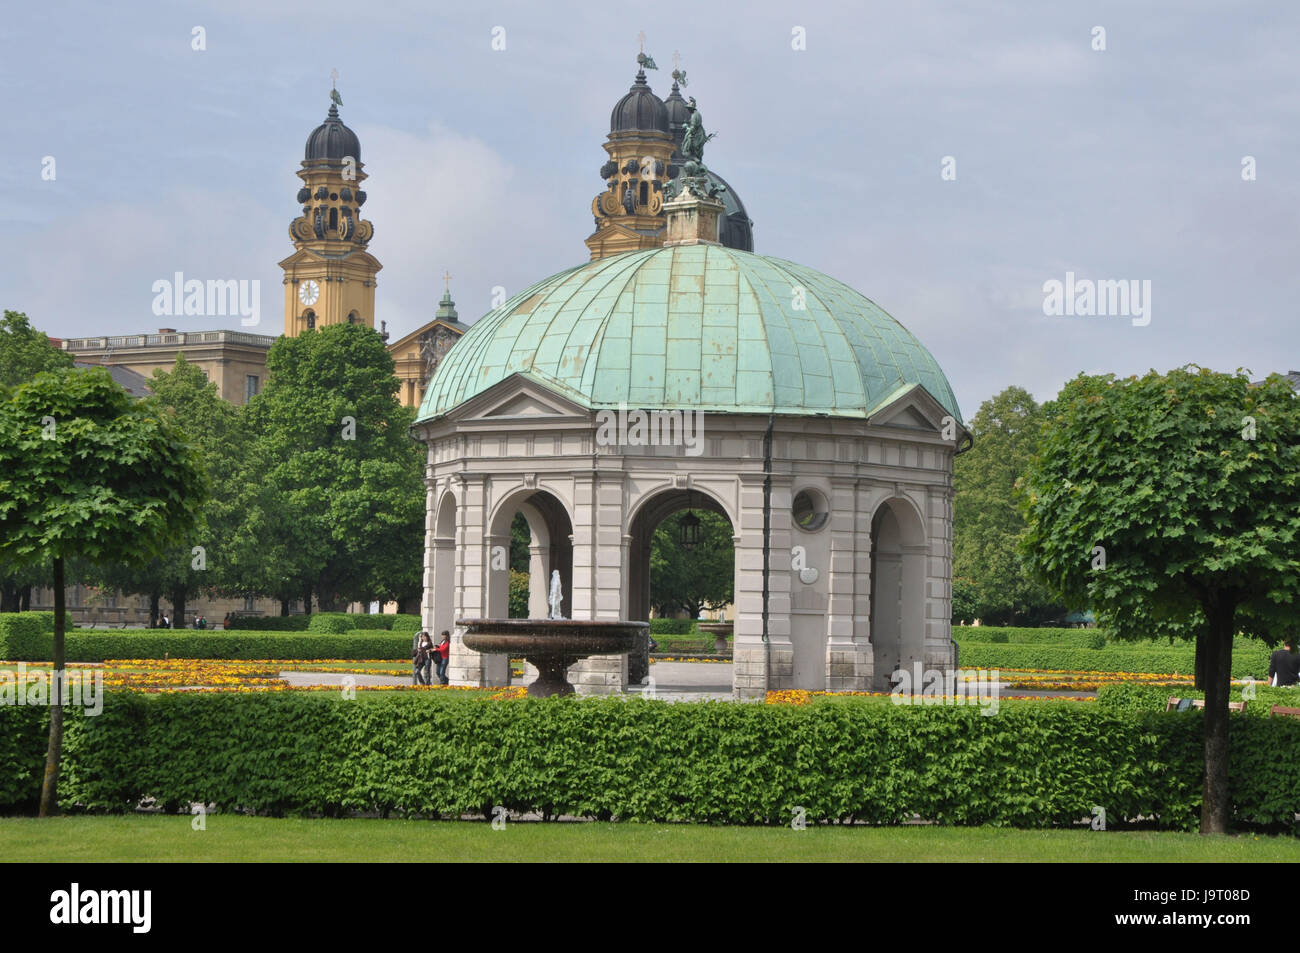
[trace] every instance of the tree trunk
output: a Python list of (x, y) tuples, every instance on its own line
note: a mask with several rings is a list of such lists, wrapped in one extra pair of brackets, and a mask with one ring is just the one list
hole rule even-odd
[(50, 714), (48, 748), (38, 816), (44, 817), (53, 816), (58, 813), (57, 787), (60, 769), (63, 728), (63, 681), (65, 674), (65, 616), (64, 565), (61, 557), (54, 557), (53, 562), (53, 577), (55, 624), (53, 644), (53, 674), (49, 692)]
[(19, 611), (19, 599), (17, 586), (6, 583), (0, 586), (0, 611), (7, 612), (15, 612)]
[(175, 629), (183, 629), (185, 626), (185, 613), (186, 591), (182, 588), (173, 590), (172, 595), (173, 611), (171, 628)]
[(29, 586), (21, 587), (20, 594), (21, 592), (19, 611), (25, 612), (30, 611), (31, 601), (31, 595), (33, 587)]
[(309, 584), (305, 584), (303, 592), (303, 596), (304, 614), (311, 614), (312, 610), (311, 602), (312, 592), (312, 586)]
[(286, 598), (280, 598), (280, 616), (288, 616), (290, 613), (290, 601)]
[(1201, 638), (1197, 638), (1195, 645), (1194, 676), (1194, 688), (1201, 691), (1205, 691), (1205, 656)]
[(1203, 650), (1205, 685), (1205, 703), (1203, 720), (1205, 768), (1200, 833), (1227, 833), (1232, 817), (1232, 807), (1229, 796), (1229, 718), (1228, 705), (1235, 605), (1220, 594), (1205, 609), (1209, 630), (1197, 640), (1204, 643)]
[(149, 593), (149, 628), (156, 628), (158, 623), (161, 593), (156, 590)]

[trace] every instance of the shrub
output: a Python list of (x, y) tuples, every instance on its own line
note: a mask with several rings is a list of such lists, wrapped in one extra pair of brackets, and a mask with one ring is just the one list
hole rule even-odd
[(337, 634), (347, 632), (359, 628), (355, 620), (369, 617), (342, 613), (322, 613), (311, 614), (307, 631), (317, 633), (326, 633)]
[(1081, 648), (1089, 647), (1098, 632), (1105, 638), (1105, 631), (1097, 628), (1087, 629), (1056, 627), (974, 626), (953, 627), (952, 637), (961, 643), (1034, 644)]
[(689, 619), (658, 618), (650, 620), (650, 635), (681, 635), (692, 634), (696, 632), (696, 620)]
[(349, 628), (353, 630), (378, 631), (387, 631), (391, 629), (393, 616), (381, 614), (344, 614), (344, 620), (350, 623)]
[(1191, 689), (1178, 689), (1129, 682), (1101, 686), (1097, 692), (1097, 704), (1099, 708), (1113, 712), (1129, 714), (1147, 711), (1163, 712), (1169, 697), (1187, 695)]
[(232, 616), (232, 629), (248, 631), (307, 631), (312, 617), (306, 613), (286, 616), (267, 616), (263, 617), (249, 616)]
[[(1147, 711), (1164, 713), (1169, 697), (1204, 699), (1204, 692), (1187, 687), (1169, 688), (1129, 683), (1102, 686), (1097, 692), (1097, 705), (1112, 712), (1127, 713)], [(1250, 689), (1243, 685), (1231, 685), (1229, 699), (1234, 702), (1246, 700), (1246, 715), (1268, 718), (1274, 705), (1293, 707), (1300, 705), (1300, 691), (1288, 688), (1273, 688), (1266, 685), (1258, 684)]]
[[(67, 661), (94, 662), (114, 658), (283, 659), (410, 659), (410, 634), (381, 632), (315, 633), (173, 630), (128, 629), (124, 630), (83, 630), (66, 634)], [(11, 660), (46, 661), (52, 658), (53, 634), (43, 633), (22, 643), (16, 653), (3, 656)]]
[(0, 658), (24, 658), (42, 644), (42, 639), (52, 645), (52, 636), (54, 629), (53, 612), (20, 612), (18, 613), (0, 613)]
[(376, 614), (323, 612), (312, 614), (306, 631), (336, 633), (359, 630), (378, 631), (419, 631), (421, 618), (417, 615)]
[[(996, 717), (981, 717), (977, 709), (822, 703), (780, 707), (726, 703), (673, 704), (641, 699), (554, 699), (502, 702), (438, 693), (345, 700), (338, 693), (110, 695), (101, 716), (89, 718), (68, 710), (62, 806), (97, 811), (126, 811), (147, 796), (169, 804), (213, 801), (221, 811), (336, 815), (351, 811), (451, 817), (489, 812), (495, 804), (512, 811), (640, 821), (787, 824), (792, 805), (802, 805), (811, 821), (855, 819), (875, 824), (902, 824), (916, 815), (946, 825), (994, 825), (1039, 828), (1075, 825), (1102, 804), (1114, 826), (1141, 816), (1164, 828), (1194, 830), (1199, 822), (1202, 744), (1199, 716), (1046, 705), (1006, 706)], [(1300, 762), (1277, 754), (1300, 749), (1300, 719), (1246, 718), (1234, 723), (1230, 790), (1238, 826), (1291, 830), (1300, 800)], [(5, 764), (34, 766), (0, 778), (0, 810), (31, 804), (44, 756), (43, 709), (0, 708), (0, 748)]]
[[(1194, 669), (1194, 647), (1190, 644), (1151, 648), (1141, 644), (1111, 644), (1100, 650), (1028, 644), (997, 644), (970, 642), (963, 637), (959, 641), (961, 666), (972, 668), (1014, 668), (1175, 674), (1191, 674)], [(1232, 659), (1232, 676), (1238, 678), (1249, 676), (1261, 677), (1267, 671), (1269, 651), (1262, 643), (1256, 642), (1248, 646), (1235, 648)]]
[(1098, 650), (1105, 648), (1107, 644), (1107, 639), (1104, 632), (1094, 629), (1089, 631), (1089, 636), (1087, 640), (1087, 647), (1091, 649)]

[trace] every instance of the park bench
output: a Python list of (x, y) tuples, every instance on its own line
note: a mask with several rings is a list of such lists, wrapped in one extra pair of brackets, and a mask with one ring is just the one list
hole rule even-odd
[[(1166, 712), (1176, 710), (1183, 711), (1192, 708), (1203, 709), (1205, 704), (1203, 699), (1182, 698), (1170, 696), (1167, 703)], [(1228, 710), (1233, 711), (1244, 712), (1246, 708), (1246, 701), (1228, 703)]]
[(1300, 718), (1300, 708), (1294, 707), (1289, 707), (1278, 705), (1273, 705), (1270, 711), (1270, 716), (1287, 716)]

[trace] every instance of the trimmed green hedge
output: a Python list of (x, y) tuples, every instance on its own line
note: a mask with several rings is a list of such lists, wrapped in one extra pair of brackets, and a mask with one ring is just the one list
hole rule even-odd
[(973, 643), (1046, 644), (1062, 647), (1088, 648), (1098, 632), (1104, 637), (1109, 634), (1103, 629), (1013, 627), (1009, 626), (961, 626), (953, 625), (952, 638), (962, 644)]
[(237, 616), (232, 618), (233, 626), (232, 630), (253, 631), (293, 631), (306, 632), (313, 616), (304, 614), (285, 616)]
[[(628, 820), (787, 825), (797, 807), (811, 820), (849, 820), (896, 825), (917, 815), (944, 824), (1048, 827), (1073, 825), (1102, 805), (1112, 827), (1139, 816), (1156, 817), (1161, 827), (1192, 830), (1197, 826), (1202, 781), (1200, 713), (1118, 714), (1094, 706), (1006, 706), (997, 716), (981, 717), (977, 709), (822, 704), (778, 706), (704, 702), (686, 705), (639, 699), (555, 699), (500, 702), (441, 693), (344, 699), (339, 693), (145, 696), (111, 692), (101, 716), (88, 718), (70, 709), (64, 745), (62, 804), (68, 810), (127, 811), (147, 796), (173, 807), (211, 801), (224, 811), (335, 816), (353, 811), (426, 816), (486, 815), (498, 804), (511, 811)], [(1300, 762), (1277, 753), (1300, 750), (1300, 720), (1244, 718), (1233, 724), (1231, 782), (1237, 825), (1291, 830), (1300, 804)], [(44, 757), (44, 709), (0, 707), (0, 762), (18, 769), (0, 773), (0, 809), (11, 811), (31, 806)]]
[(7, 654), (10, 645), (24, 645), (46, 633), (52, 634), (54, 630), (54, 612), (19, 612), (17, 613), (0, 613), (0, 658), (15, 657)]
[[(419, 628), (419, 617), (411, 615), (332, 613), (313, 613), (306, 631), (326, 633), (340, 633), (357, 630), (388, 630), (416, 632)], [(396, 624), (401, 621), (401, 628)]]
[(683, 635), (697, 633), (696, 627), (697, 621), (692, 619), (656, 618), (649, 621), (651, 635)]
[[(94, 662), (112, 658), (276, 659), (410, 659), (412, 637), (407, 633), (373, 632), (321, 633), (126, 629), (122, 630), (79, 630), (67, 633), (65, 639), (67, 661)], [(0, 645), (0, 658), (31, 661), (46, 661), (52, 658), (53, 633), (36, 633), (17, 638), (12, 636)]]
[(377, 614), (355, 614), (331, 612), (285, 616), (247, 617), (240, 616), (234, 619), (237, 629), (251, 631), (306, 631), (330, 633), (339, 633), (357, 630), (419, 631), (420, 623), (419, 615)]
[[(1152, 712), (1164, 713), (1169, 697), (1204, 698), (1204, 692), (1187, 687), (1177, 688), (1159, 687), (1134, 683), (1122, 683), (1102, 686), (1097, 693), (1097, 705), (1109, 711), (1119, 713)], [(1244, 699), (1247, 703), (1246, 714), (1269, 718), (1273, 706), (1300, 707), (1300, 688), (1274, 688), (1261, 684), (1254, 687), (1254, 697)], [(1229, 696), (1231, 702), (1242, 701), (1246, 686), (1232, 685)]]
[[(1191, 645), (1159, 648), (1132, 647), (1121, 644), (1112, 644), (1100, 649), (1054, 647), (1049, 645), (973, 643), (959, 638), (959, 662), (962, 668), (1026, 668), (1037, 669), (1191, 674), (1194, 669), (1195, 650)], [(1237, 677), (1255, 676), (1262, 679), (1268, 668), (1270, 650), (1260, 642), (1234, 649), (1232, 660), (1232, 676)]]

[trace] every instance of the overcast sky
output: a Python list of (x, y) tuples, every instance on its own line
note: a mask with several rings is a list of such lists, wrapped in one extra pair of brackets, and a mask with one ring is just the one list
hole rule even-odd
[[(1, 167), (0, 301), (55, 337), (240, 326), (239, 318), (156, 318), (152, 283), (173, 276), (261, 280), (263, 334), (283, 331), (281, 278), (305, 138), (327, 113), (331, 68), (338, 68), (343, 120), (360, 135), (379, 276), (377, 314), (397, 336), (432, 318), (447, 269), (463, 321), (487, 312), (494, 285), (512, 293), (584, 259), (611, 108), (633, 80), (639, 30), (660, 68), (649, 81), (665, 97), (676, 50), (713, 139), (705, 159), (737, 189), (755, 223), (756, 251), (805, 263), (855, 286), (918, 335), (948, 374), (967, 419), (984, 399), (1014, 383), (1046, 400), (1079, 371), (1133, 373), (1191, 363), (1263, 373), (1299, 368), (1300, 5), (1282, 2), (878, 3), (660, 3), (643, 9), (578, 2), (538, 4), (224, 0), (218, 3), (109, 2), (16, 4), (0, 22), (6, 161)], [(1150, 281), (1149, 324), (1126, 316), (1045, 316), (1044, 282), (1080, 279)], [(55, 180), (41, 177), (45, 156), (55, 157)], [(193, 50), (194, 27), (203, 27), (206, 50)], [(1254, 157), (1255, 180), (1242, 178), (1245, 156)], [(495, 28), (504, 27), (505, 50), (492, 49)], [(956, 179), (943, 178), (944, 156), (954, 159)]]

